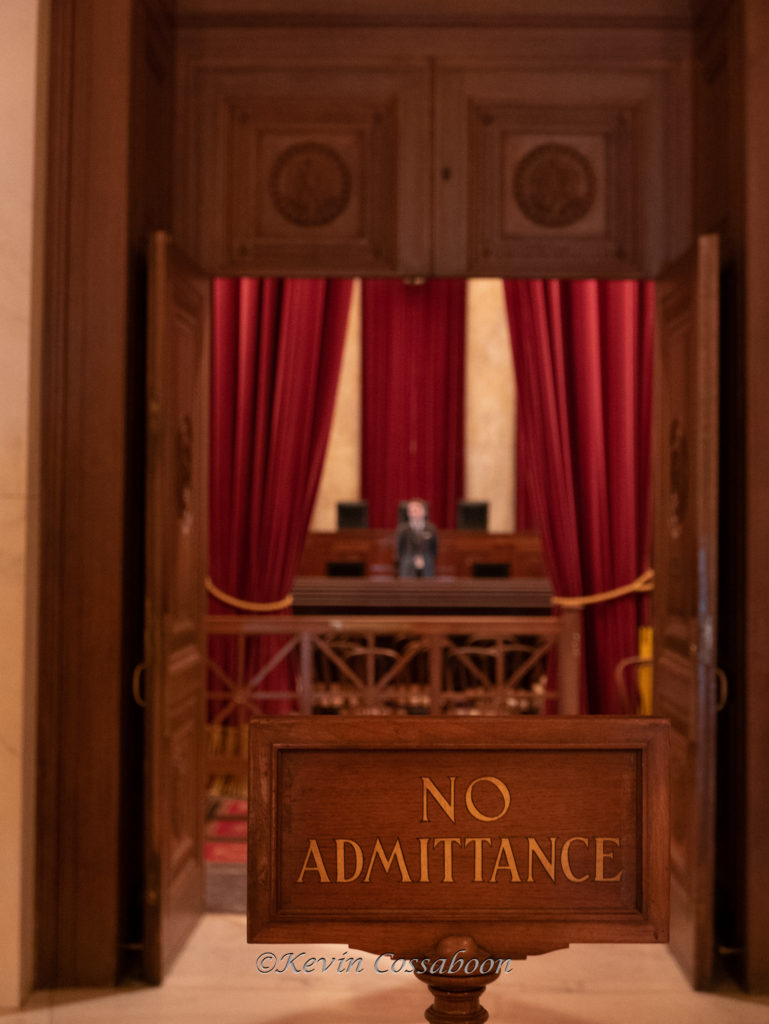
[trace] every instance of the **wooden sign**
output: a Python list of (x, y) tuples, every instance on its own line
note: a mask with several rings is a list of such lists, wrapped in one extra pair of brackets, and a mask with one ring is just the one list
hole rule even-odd
[(668, 924), (668, 722), (643, 717), (533, 718), (276, 718), (256, 720), (251, 727), (249, 839), (248, 938), (250, 942), (329, 942), (375, 953), (414, 957), (434, 951), (447, 936), (467, 936), (490, 956), (519, 957), (563, 947), (570, 943), (666, 941)]

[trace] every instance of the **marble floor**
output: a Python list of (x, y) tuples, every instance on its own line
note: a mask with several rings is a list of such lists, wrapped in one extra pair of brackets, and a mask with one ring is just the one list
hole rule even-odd
[[(345, 954), (344, 947), (255, 947), (245, 943), (245, 917), (234, 914), (208, 914), (203, 918), (164, 985), (156, 989), (135, 984), (114, 990), (68, 990), (35, 993), (24, 1011), (0, 1015), (1, 1024), (219, 1024), (420, 1024), (429, 1001), (424, 986), (413, 978), (383, 970), (374, 957), (363, 954), (358, 972), (260, 973), (256, 967), (258, 955), (273, 952), (279, 957), (289, 952), (328, 956)], [(747, 997), (725, 981), (712, 993), (693, 993), (664, 945), (575, 946), (523, 962), (489, 987), (482, 1001), (490, 1015), (490, 1024), (769, 1024), (769, 997)], [(310, 961), (298, 958), (294, 961), (306, 966)], [(260, 963), (269, 966), (269, 956)]]

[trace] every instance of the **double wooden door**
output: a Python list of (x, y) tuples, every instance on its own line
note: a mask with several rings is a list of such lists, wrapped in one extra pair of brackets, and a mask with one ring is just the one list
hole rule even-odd
[[(204, 694), (205, 676), (202, 624), (205, 607), (209, 333), (210, 281), (174, 249), (165, 234), (153, 238), (150, 256), (148, 379), (148, 427), (146, 636), (147, 686), (145, 970), (149, 979), (159, 981), (193, 927), (203, 907)], [(718, 459), (718, 245), (715, 237), (700, 238), (696, 251), (659, 279), (656, 343), (655, 418), (655, 711), (672, 722), (671, 946), (695, 987), (707, 987), (712, 973), (714, 872)]]

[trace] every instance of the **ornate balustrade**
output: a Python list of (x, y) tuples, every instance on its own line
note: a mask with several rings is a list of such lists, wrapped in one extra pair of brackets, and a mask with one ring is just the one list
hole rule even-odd
[[(210, 739), (209, 770), (213, 775), (242, 775), (246, 768), (245, 726), (251, 717), (272, 713), (387, 715), (479, 715), (538, 714), (547, 709), (569, 714), (578, 710), (579, 649), (579, 616), (569, 613), (558, 616), (362, 616), (210, 616), (206, 621), (209, 644), (208, 718)], [(557, 688), (549, 674), (552, 655), (557, 658)]]

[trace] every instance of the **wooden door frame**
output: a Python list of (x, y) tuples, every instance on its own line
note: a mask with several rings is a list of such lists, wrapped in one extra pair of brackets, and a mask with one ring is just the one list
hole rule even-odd
[[(36, 905), (37, 909), (36, 985), (55, 987), (76, 978), (79, 984), (108, 985), (118, 975), (115, 942), (120, 916), (120, 727), (126, 671), (123, 655), (128, 606), (124, 560), (127, 402), (125, 372), (129, 316), (129, 278), (127, 181), (123, 169), (128, 164), (131, 0), (88, 8), (66, 0), (51, 5), (51, 44), (47, 221), (46, 225), (42, 389), (41, 571)], [(98, 835), (88, 824), (99, 821)]]
[(41, 405), (41, 560), (39, 630), (37, 840), (34, 985), (41, 987), (112, 985), (130, 964), (142, 937), (141, 767), (143, 719), (132, 695), (132, 672), (142, 658), (144, 477), (144, 244), (149, 225), (170, 225), (171, 103), (163, 100), (163, 89), (172, 87), (170, 18), (166, 0), (57, 0), (51, 6)]
[(739, 288), (745, 308), (745, 569), (744, 589), (745, 611), (745, 726), (746, 830), (742, 841), (746, 886), (745, 894), (744, 977), (751, 989), (769, 992), (769, 823), (765, 803), (769, 785), (769, 759), (766, 755), (766, 739), (769, 734), (769, 701), (766, 694), (769, 675), (769, 645), (765, 620), (769, 605), (769, 495), (766, 484), (769, 479), (769, 446), (766, 442), (766, 396), (769, 383), (769, 345), (767, 335), (769, 320), (769, 255), (765, 241), (769, 235), (769, 210), (765, 194), (765, 174), (769, 159), (769, 139), (765, 101), (769, 85), (769, 6), (762, 0), (744, 0), (737, 8), (743, 11), (742, 37), (746, 52), (744, 57), (745, 133), (745, 253), (739, 264), (744, 274)]
[[(130, 873), (131, 853), (126, 801), (136, 789), (136, 712), (130, 695), (131, 673), (141, 654), (141, 573), (136, 569), (142, 534), (143, 485), (137, 452), (141, 450), (143, 409), (138, 397), (143, 371), (140, 293), (143, 285), (140, 255), (146, 226), (168, 226), (171, 200), (170, 170), (163, 168), (164, 153), (151, 143), (165, 137), (161, 116), (147, 126), (132, 123), (132, 96), (150, 74), (140, 63), (149, 38), (164, 40), (167, 0), (59, 0), (52, 6), (48, 193), (43, 354), (42, 491), (36, 931), (38, 986), (110, 985), (120, 972), (136, 934), (133, 903), (141, 879)], [(766, 343), (769, 266), (763, 252), (769, 224), (749, 222), (751, 210), (767, 215), (762, 196), (749, 190), (738, 216), (752, 227), (736, 258), (739, 300), (746, 304), (744, 341), (747, 373), (745, 426), (746, 494), (744, 514), (747, 574), (743, 586), (747, 614), (745, 662), (747, 764), (755, 784), (747, 795), (746, 904), (749, 908), (747, 979), (756, 987), (769, 990), (769, 836), (760, 799), (769, 777), (762, 739), (769, 731), (769, 702), (762, 696), (769, 657), (769, 638), (762, 622), (769, 599), (764, 568), (769, 562), (765, 481), (769, 476), (764, 407), (769, 375), (769, 348)], [(769, 34), (764, 0), (741, 0), (742, 32), (755, 59), (742, 71), (749, 126), (762, 127)], [(746, 173), (757, 189), (769, 157), (769, 137), (761, 129), (747, 146)], [(147, 33), (137, 35), (137, 19), (153, 22)]]

